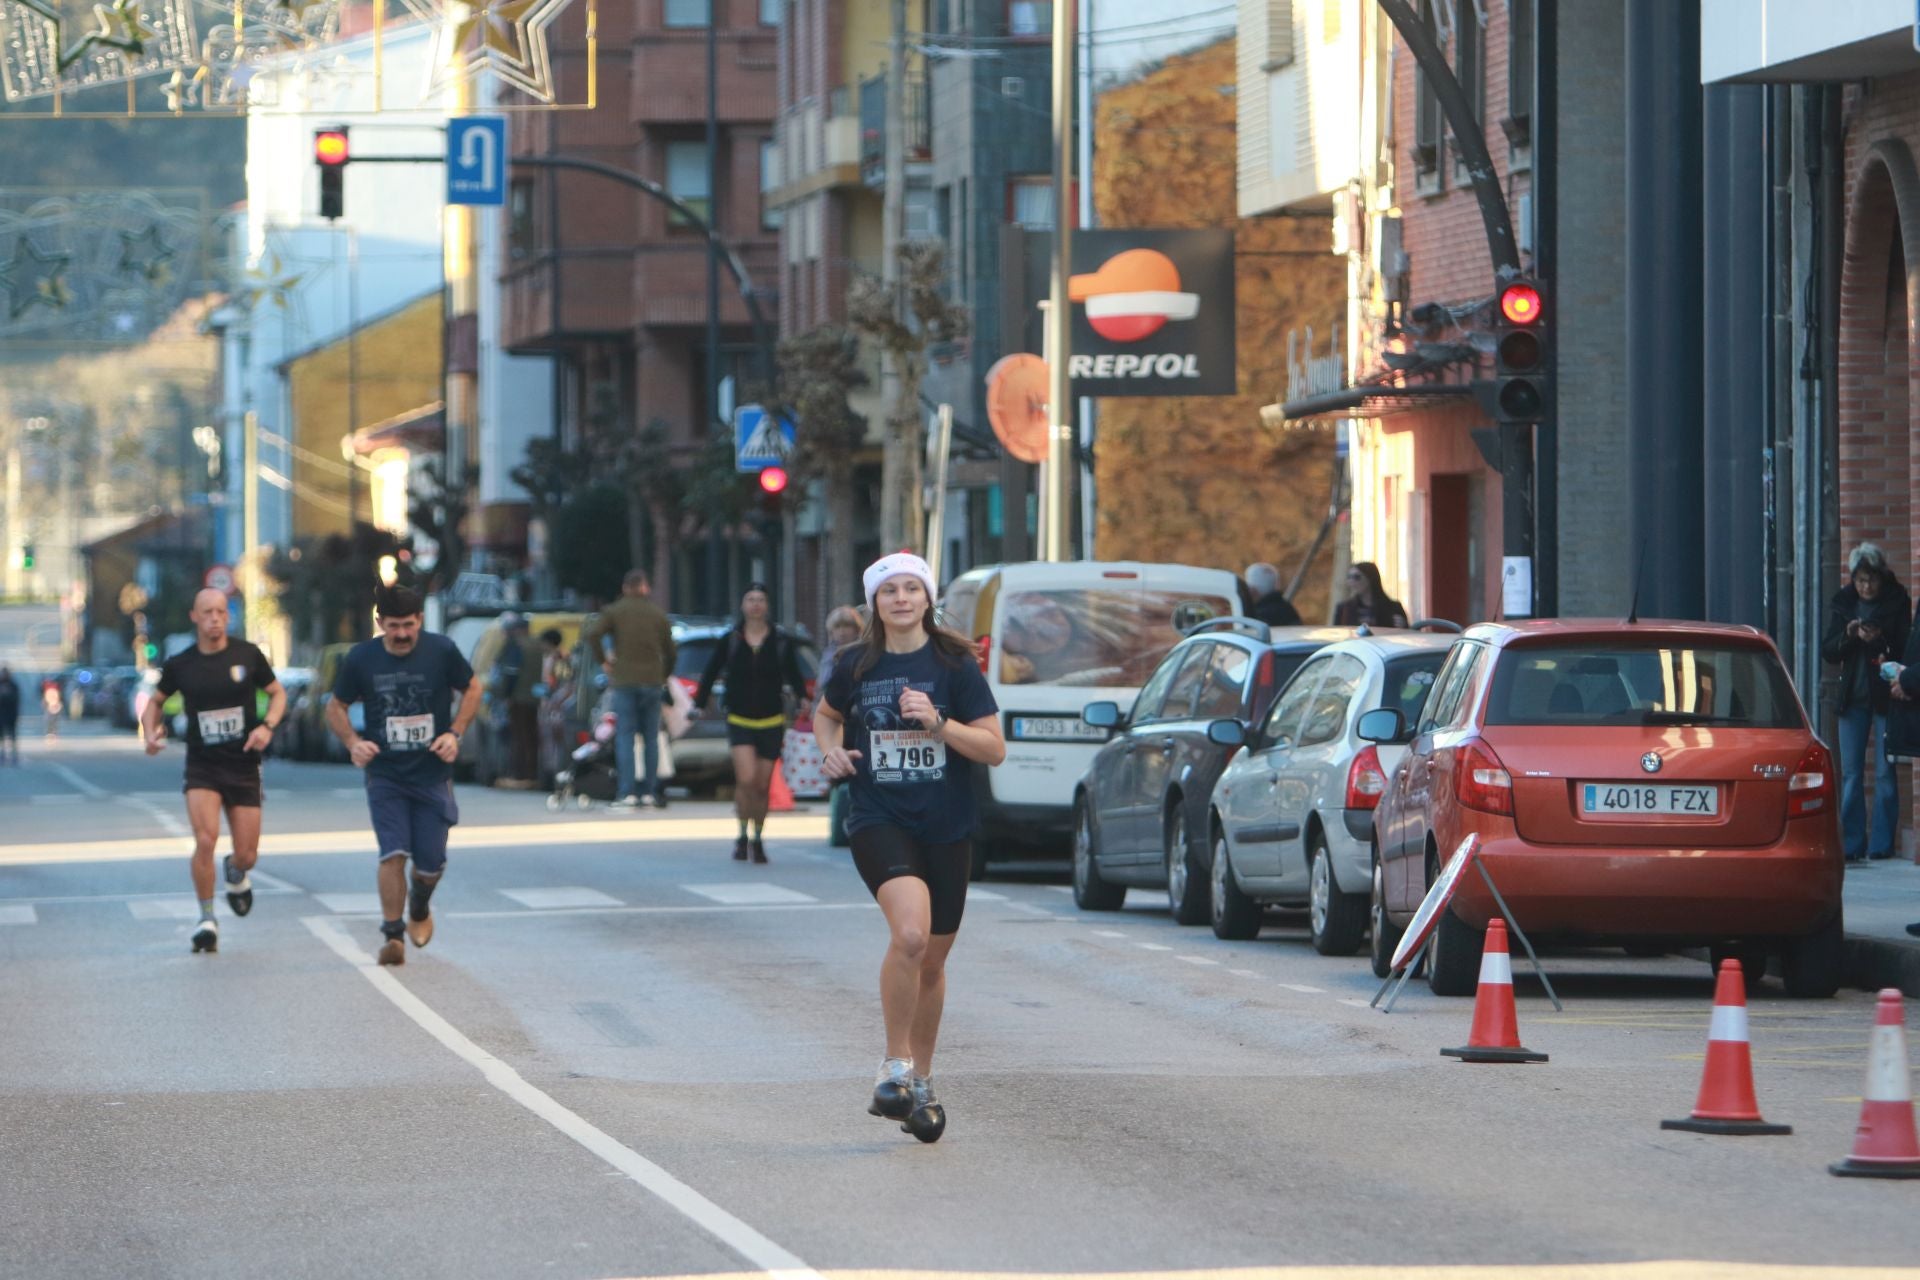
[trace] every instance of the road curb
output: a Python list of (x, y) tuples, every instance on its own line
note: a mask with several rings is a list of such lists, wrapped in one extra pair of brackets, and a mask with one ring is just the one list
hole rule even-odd
[(1891, 987), (1899, 988), (1906, 996), (1920, 997), (1920, 946), (1883, 938), (1848, 935), (1845, 941), (1846, 982), (1851, 986), (1870, 991)]

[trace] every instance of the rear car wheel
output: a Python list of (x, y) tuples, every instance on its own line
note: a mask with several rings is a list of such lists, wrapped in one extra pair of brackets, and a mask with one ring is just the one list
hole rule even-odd
[(1730, 959), (1739, 960), (1747, 992), (1751, 994), (1758, 989), (1766, 974), (1769, 962), (1769, 952), (1766, 947), (1754, 944), (1715, 945), (1709, 949), (1710, 962), (1713, 972), (1717, 976), (1724, 961)]
[(1110, 884), (1101, 878), (1096, 862), (1097, 846), (1090, 810), (1083, 796), (1075, 804), (1075, 828), (1072, 859), (1072, 875), (1074, 899), (1078, 909), (1090, 911), (1117, 911), (1124, 905), (1126, 886)]
[(1309, 850), (1309, 915), (1310, 937), (1316, 951), (1322, 955), (1350, 955), (1358, 949), (1367, 923), (1368, 903), (1359, 895), (1342, 892), (1335, 876), (1325, 835), (1316, 826)]
[(1372, 970), (1375, 976), (1385, 980), (1392, 975), (1392, 958), (1404, 935), (1404, 930), (1394, 925), (1388, 917), (1384, 895), (1384, 871), (1376, 846), (1372, 854), (1372, 865), (1370, 913), (1370, 954)]
[(1216, 937), (1225, 940), (1250, 940), (1258, 935), (1261, 926), (1262, 906), (1240, 889), (1234, 879), (1224, 832), (1216, 829), (1213, 838), (1213, 848), (1208, 877), (1210, 889), (1209, 903), (1212, 928)]
[(1444, 996), (1470, 996), (1476, 993), (1485, 934), (1460, 920), (1450, 907), (1441, 913), (1435, 927), (1427, 968), (1428, 983), (1434, 994)]
[(1829, 922), (1812, 932), (1787, 944), (1782, 953), (1782, 975), (1787, 994), (1799, 998), (1829, 998), (1836, 994), (1845, 976), (1845, 946), (1842, 914), (1837, 912)]
[(1189, 837), (1184, 801), (1176, 801), (1165, 824), (1165, 856), (1169, 909), (1176, 923), (1183, 925), (1196, 925), (1208, 919), (1207, 877), (1199, 873)]

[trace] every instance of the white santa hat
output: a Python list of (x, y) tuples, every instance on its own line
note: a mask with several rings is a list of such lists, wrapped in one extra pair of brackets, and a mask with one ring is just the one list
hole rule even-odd
[(881, 585), (892, 577), (913, 576), (924, 584), (930, 603), (937, 597), (937, 591), (932, 570), (926, 559), (907, 551), (902, 551), (881, 558), (866, 569), (863, 575), (863, 583), (867, 604), (871, 608)]

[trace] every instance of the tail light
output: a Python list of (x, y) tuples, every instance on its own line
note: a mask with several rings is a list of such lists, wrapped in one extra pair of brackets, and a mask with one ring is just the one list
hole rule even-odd
[(1268, 696), (1273, 692), (1275, 676), (1275, 663), (1273, 651), (1269, 649), (1261, 654), (1256, 667), (1251, 704), (1253, 711), (1257, 715), (1266, 709)]
[(1465, 807), (1490, 814), (1511, 816), (1513, 812), (1513, 792), (1511, 776), (1486, 742), (1475, 739), (1467, 742), (1459, 750), (1456, 762), (1455, 789), (1457, 801)]
[(1825, 812), (1833, 791), (1833, 767), (1831, 755), (1818, 741), (1811, 744), (1788, 781), (1788, 817), (1801, 817)]
[(1388, 781), (1384, 773), (1375, 747), (1369, 745), (1357, 754), (1351, 763), (1347, 779), (1345, 808), (1370, 810), (1377, 807), (1386, 789)]
[(990, 676), (990, 659), (992, 643), (990, 636), (982, 636), (977, 642), (977, 647), (979, 658), (979, 663), (982, 674)]

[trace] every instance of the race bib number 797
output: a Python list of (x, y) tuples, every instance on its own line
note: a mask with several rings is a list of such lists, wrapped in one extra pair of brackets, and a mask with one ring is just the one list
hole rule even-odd
[(434, 736), (433, 716), (429, 714), (390, 716), (385, 721), (387, 745), (389, 749), (401, 751), (415, 751), (424, 749), (430, 745)]
[(202, 711), (196, 716), (202, 745), (213, 746), (236, 740), (241, 737), (244, 725), (243, 709), (235, 707), (225, 709)]

